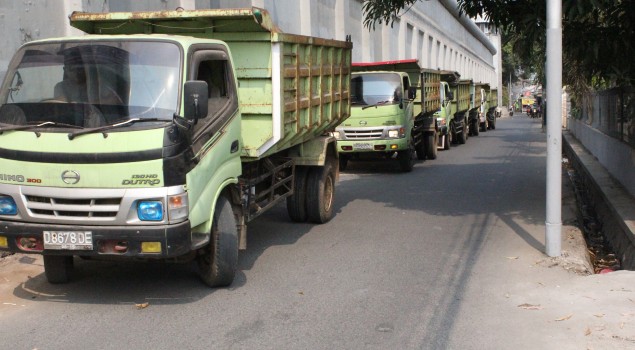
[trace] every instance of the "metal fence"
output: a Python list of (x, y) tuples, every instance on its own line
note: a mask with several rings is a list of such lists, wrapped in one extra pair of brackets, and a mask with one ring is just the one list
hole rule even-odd
[(574, 114), (582, 121), (610, 136), (618, 139), (629, 144), (631, 147), (635, 148), (635, 89), (629, 87), (627, 88), (616, 88), (592, 93), (586, 96), (583, 103), (583, 107), (578, 109)]

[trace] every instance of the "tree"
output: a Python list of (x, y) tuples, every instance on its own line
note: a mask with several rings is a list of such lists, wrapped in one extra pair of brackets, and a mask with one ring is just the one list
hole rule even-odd
[[(619, 85), (633, 85), (635, 69), (633, 57), (635, 57), (635, 0), (563, 0), (563, 61), (566, 68), (563, 72), (563, 83), (571, 86), (574, 93), (582, 92), (590, 86), (597, 87), (607, 87)], [(479, 15), (489, 20), (509, 35), (506, 41), (511, 43), (512, 51), (520, 61), (520, 66), (535, 70), (539, 83), (544, 81), (544, 65), (546, 52), (546, 0), (482, 0), (476, 1), (458, 0), (460, 13), (473, 17)], [(418, 0), (366, 0), (363, 5), (364, 23), (369, 29), (374, 27), (376, 23), (392, 24), (401, 11), (414, 5)]]

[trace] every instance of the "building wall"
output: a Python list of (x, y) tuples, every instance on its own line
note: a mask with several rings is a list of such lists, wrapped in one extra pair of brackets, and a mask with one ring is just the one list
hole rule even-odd
[(252, 6), (263, 7), (269, 11), (274, 21), (284, 32), (344, 40), (349, 34), (354, 44), (353, 61), (365, 62), (417, 58), (424, 67), (456, 70), (465, 78), (481, 82), (489, 82), (492, 87), (498, 87), (499, 81), (497, 77), (494, 55), (483, 41), (473, 35), (467, 26), (455, 14), (448, 10), (448, 6), (456, 4), (455, 0), (429, 1), (420, 1), (399, 16), (391, 26), (381, 25), (370, 31), (363, 26), (362, 0), (135, 0), (57, 0), (21, 1), (0, 0), (0, 28), (5, 35), (0, 39), (0, 73), (3, 77), (12, 54), (20, 45), (28, 41), (49, 37), (75, 35), (77, 31), (69, 27), (67, 17), (73, 10), (91, 12), (165, 10), (181, 7), (187, 9), (248, 7)]
[(575, 137), (606, 169), (614, 178), (622, 184), (631, 195), (635, 196), (635, 163), (635, 149), (628, 144), (606, 134), (593, 127), (584, 121), (572, 118), (567, 121), (567, 126), (569, 130)]

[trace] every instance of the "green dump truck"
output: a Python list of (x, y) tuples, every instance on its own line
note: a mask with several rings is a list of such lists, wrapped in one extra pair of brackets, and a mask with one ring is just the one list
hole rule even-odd
[(487, 128), (491, 130), (496, 129), (496, 121), (499, 116), (500, 118), (500, 112), (498, 108), (498, 98), (497, 89), (490, 89), (487, 100), (488, 100), (486, 116), (487, 120)]
[(471, 82), (470, 87), (470, 107), (468, 113), (468, 117), (469, 129), (468, 134), (471, 136), (478, 136), (480, 131), (484, 129), (480, 126), (485, 122), (485, 116), (482, 112), (483, 105), (486, 103), (487, 94), (485, 89), (489, 89), (489, 85), (484, 83), (476, 82)]
[(21, 47), (11, 60), (0, 94), (0, 250), (43, 255), (46, 279), (53, 284), (67, 282), (72, 271), (73, 256), (116, 259), (168, 259), (176, 261), (197, 261), (202, 280), (210, 286), (231, 285), (237, 268), (238, 251), (246, 247), (246, 223), (285, 199), (292, 221), (322, 223), (331, 219), (338, 168), (335, 139), (330, 134), (348, 115), (352, 43), (281, 33), (264, 9), (237, 9), (119, 13), (72, 13), (70, 24), (90, 35), (29, 42)]
[(438, 147), (446, 150), (450, 148), (453, 143), (465, 144), (468, 137), (468, 112), (470, 108), (470, 88), (471, 80), (461, 80), (459, 72), (451, 71), (439, 71), (440, 75), (440, 107), (434, 115), (437, 120), (437, 125), (439, 125), (440, 135), (438, 143)]
[(490, 129), (489, 126), (489, 122), (487, 118), (487, 113), (489, 109), (489, 105), (490, 101), (489, 99), (490, 91), (490, 86), (488, 83), (480, 84), (480, 96), (477, 88), (477, 98), (480, 97), (481, 101), (479, 112), (479, 132), (485, 132)]
[(401, 170), (407, 172), (412, 171), (415, 161), (415, 156), (420, 160), (437, 158), (436, 146), (438, 137), (436, 121), (432, 114), (438, 109), (438, 81), (425, 81), (426, 77), (416, 59), (406, 60), (363, 63), (354, 63), (351, 84), (351, 116), (336, 129), (337, 145), (341, 170), (345, 169), (350, 159), (372, 158), (397, 159)]

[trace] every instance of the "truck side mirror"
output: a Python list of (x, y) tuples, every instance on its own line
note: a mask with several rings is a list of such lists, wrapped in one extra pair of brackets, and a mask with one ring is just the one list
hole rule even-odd
[(417, 95), (417, 88), (412, 86), (408, 88), (408, 97), (411, 101), (412, 100), (416, 99)]
[(450, 101), (454, 100), (453, 92), (449, 91), (447, 93), (447, 97), (448, 101)]
[(199, 118), (203, 118), (207, 117), (208, 111), (208, 84), (204, 81), (187, 81), (184, 86), (184, 117), (188, 120), (193, 120), (195, 125)]

